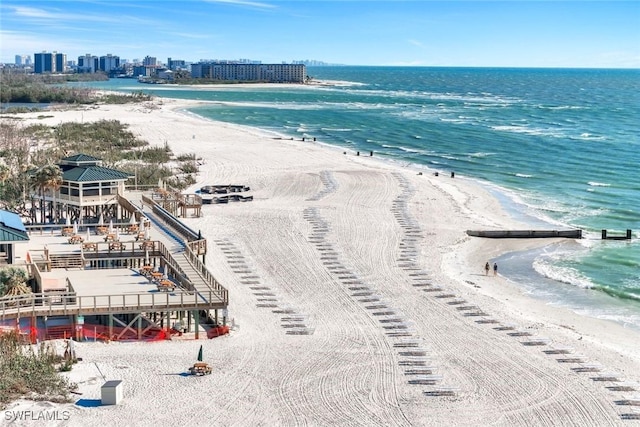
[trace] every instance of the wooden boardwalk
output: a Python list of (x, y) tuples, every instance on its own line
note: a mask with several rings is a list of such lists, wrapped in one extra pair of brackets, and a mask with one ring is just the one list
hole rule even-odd
[[(217, 323), (218, 310), (226, 310), (228, 303), (228, 291), (213, 276), (199, 258), (206, 254), (206, 240), (191, 230), (151, 200), (146, 199), (149, 210), (137, 212), (144, 215), (154, 223), (154, 237), (158, 240), (142, 241), (110, 242), (102, 241), (70, 246), (69, 253), (50, 254), (46, 251), (34, 251), (32, 269), (38, 278), (47, 271), (64, 270), (67, 291), (38, 293), (15, 297), (0, 297), (0, 321), (48, 316), (78, 316), (126, 314), (131, 313), (191, 311), (197, 313), (204, 312), (208, 317), (210, 309), (215, 311), (214, 319)], [(171, 293), (155, 290), (136, 291), (137, 269), (150, 259), (159, 261), (165, 272), (177, 286)], [(129, 277), (120, 280), (119, 286), (107, 286), (117, 278), (113, 276), (100, 282), (105, 284), (102, 295), (94, 295), (96, 286), (85, 276), (89, 272), (95, 272), (96, 277), (102, 277), (104, 272), (117, 271), (119, 264)], [(138, 209), (125, 199), (124, 209)], [(122, 289), (111, 294), (111, 289)], [(38, 265), (45, 269), (40, 272)]]

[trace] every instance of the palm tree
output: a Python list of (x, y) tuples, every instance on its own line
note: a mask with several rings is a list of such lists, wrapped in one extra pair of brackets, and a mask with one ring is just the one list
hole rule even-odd
[(50, 164), (45, 166), (45, 174), (47, 178), (45, 182), (46, 189), (51, 190), (53, 203), (53, 218), (54, 222), (57, 222), (57, 199), (55, 196), (55, 191), (59, 189), (63, 181), (62, 176), (62, 171), (58, 165)]
[(31, 186), (39, 192), (40, 198), (41, 222), (45, 223), (45, 212), (44, 205), (46, 192), (51, 188), (53, 196), (53, 190), (58, 189), (62, 183), (62, 171), (59, 166), (49, 163), (32, 172), (31, 177)]
[[(37, 191), (40, 199), (41, 224), (45, 222), (44, 217), (44, 194), (45, 182), (46, 178), (41, 167), (37, 169), (30, 171), (29, 177), (30, 185), (33, 189)], [(36, 219), (34, 212), (34, 220)]]
[(26, 271), (22, 268), (16, 267), (8, 267), (0, 270), (0, 296), (15, 296), (33, 293), (31, 289), (27, 284), (27, 280), (28, 280)]

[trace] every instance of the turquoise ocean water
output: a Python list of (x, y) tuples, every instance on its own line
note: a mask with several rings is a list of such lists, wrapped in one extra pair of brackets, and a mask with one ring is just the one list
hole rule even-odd
[[(90, 84), (105, 89), (149, 92), (166, 97), (207, 100), (216, 102), (191, 111), (211, 119), (266, 129), (285, 136), (315, 138), (321, 142), (366, 152), (371, 151), (390, 160), (474, 178), (488, 186), (513, 215), (540, 228), (576, 227), (585, 230), (585, 239), (526, 253), (509, 254), (498, 259), (501, 272), (535, 296), (588, 315), (614, 320), (640, 330), (640, 147), (640, 70), (530, 69), (368, 67), (308, 67), (308, 74), (317, 79), (341, 82), (332, 86), (227, 88), (223, 90), (197, 91), (173, 86), (147, 85), (124, 79)], [(633, 241), (600, 241), (601, 229), (623, 233), (627, 229), (633, 229)]]

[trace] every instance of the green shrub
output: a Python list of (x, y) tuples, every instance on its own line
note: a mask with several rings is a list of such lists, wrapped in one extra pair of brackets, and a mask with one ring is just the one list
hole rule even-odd
[(5, 407), (8, 403), (21, 397), (33, 400), (49, 400), (59, 402), (69, 401), (69, 392), (76, 389), (77, 385), (70, 382), (65, 378), (59, 375), (58, 366), (63, 360), (62, 356), (56, 355), (49, 343), (41, 343), (36, 352), (31, 345), (24, 345), (19, 334), (14, 331), (0, 334), (0, 379), (0, 409)]

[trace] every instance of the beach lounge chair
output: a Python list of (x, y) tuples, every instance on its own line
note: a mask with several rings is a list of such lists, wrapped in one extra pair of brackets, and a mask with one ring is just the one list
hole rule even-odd
[(599, 364), (584, 364), (582, 365), (571, 369), (575, 372), (581, 373), (588, 372), (599, 372), (602, 370), (602, 366)]
[(605, 387), (609, 390), (614, 391), (631, 392), (638, 391), (640, 390), (640, 385), (637, 384), (632, 382), (623, 382), (625, 383), (620, 383)]
[(634, 406), (640, 406), (640, 396), (632, 396), (615, 402), (617, 405)]
[(613, 372), (609, 372), (607, 373), (603, 373), (591, 378), (593, 381), (600, 382), (620, 382), (620, 374), (618, 374)]
[(621, 419), (626, 420), (640, 420), (640, 411), (633, 411), (635, 412), (621, 414)]
[(440, 375), (419, 375), (414, 377), (413, 377), (407, 381), (409, 384), (416, 385), (434, 385), (442, 381), (443, 377)]
[(454, 396), (458, 393), (458, 388), (454, 387), (441, 387), (433, 390), (425, 391), (424, 394), (428, 396)]

